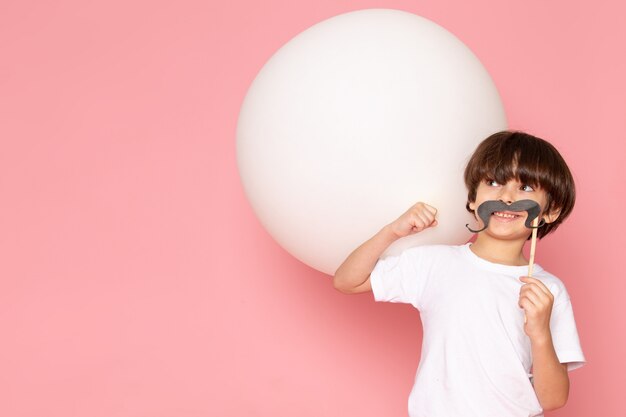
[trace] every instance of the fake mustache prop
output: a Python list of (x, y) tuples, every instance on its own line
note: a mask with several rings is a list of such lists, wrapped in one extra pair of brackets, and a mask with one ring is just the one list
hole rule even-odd
[(528, 215), (525, 222), (525, 226), (531, 229), (538, 228), (544, 225), (545, 222), (542, 218), (540, 222), (535, 228), (531, 224), (534, 219), (537, 218), (541, 210), (539, 204), (532, 200), (527, 199), (523, 200), (520, 200), (508, 205), (501, 201), (491, 200), (483, 202), (476, 210), (479, 218), (483, 221), (484, 227), (478, 230), (474, 230), (466, 223), (466, 227), (473, 233), (481, 232), (487, 228), (492, 214), (496, 212), (503, 212), (507, 211), (512, 212), (522, 212), (526, 211)]

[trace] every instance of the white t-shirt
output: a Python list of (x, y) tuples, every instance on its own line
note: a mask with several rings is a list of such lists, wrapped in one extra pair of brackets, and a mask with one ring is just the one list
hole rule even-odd
[[(532, 363), (530, 339), (524, 332), (524, 312), (518, 305), (520, 287), (525, 284), (518, 279), (528, 274), (528, 266), (510, 266), (492, 263), (478, 257), (471, 251), (469, 244), (458, 246), (422, 246), (406, 250), (400, 255), (379, 260), (371, 275), (372, 290), (376, 301), (410, 303), (419, 310), (423, 326), (423, 338), (421, 358), (409, 400), (409, 416), (414, 417), (519, 417), (542, 416), (542, 410), (530, 380)], [(580, 344), (569, 296), (563, 283), (557, 278), (535, 264), (533, 276), (543, 282), (554, 296), (550, 327), (555, 350), (560, 363), (567, 363), (570, 371), (583, 365), (585, 360)]]

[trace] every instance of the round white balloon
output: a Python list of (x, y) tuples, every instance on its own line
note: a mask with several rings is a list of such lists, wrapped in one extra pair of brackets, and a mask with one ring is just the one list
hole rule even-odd
[(465, 208), (467, 194), (462, 177), (465, 164), (478, 143), (489, 134), (506, 128), (506, 118), (500, 98), (492, 80), (475, 55), (451, 33), (427, 19), (402, 11), (383, 9), (370, 9), (339, 15), (317, 24), (295, 37), (274, 54), (256, 77), (243, 102), (237, 126), (237, 153), (240, 175), (248, 198), (261, 223), (279, 244), (296, 258), (322, 272), (332, 274), (350, 252), (417, 202), (422, 201), (438, 208), (439, 226), (396, 242), (386, 251), (393, 254), (416, 244), (463, 243), (470, 237), (464, 225), (472, 220)]

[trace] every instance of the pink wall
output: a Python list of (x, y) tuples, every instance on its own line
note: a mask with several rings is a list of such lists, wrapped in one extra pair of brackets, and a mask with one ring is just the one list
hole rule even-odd
[(373, 303), (370, 295), (344, 296), (334, 291), (327, 277), (295, 261), (272, 241), (254, 216), (242, 192), (235, 161), (235, 128), (240, 104), (252, 79), (270, 55), (290, 38), (316, 22), (343, 12), (370, 7), (400, 8), (432, 19), (460, 37), (480, 57), (499, 87), (513, 128), (525, 129), (552, 140), (568, 160), (578, 182), (579, 200), (571, 220), (538, 246), (538, 261), (563, 279), (571, 293), (588, 366), (573, 372), (570, 402), (553, 416), (623, 416), (626, 367), (623, 298), (626, 287), (619, 261), (626, 246), (623, 212), (626, 156), (626, 27), (619, 1), (459, 1), (191, 1), (78, 1), (41, 2), (4, 0), (0, 5), (0, 338), (0, 415), (9, 417), (130, 416), (405, 416), (407, 398), (419, 356), (421, 332), (417, 313), (408, 306)]

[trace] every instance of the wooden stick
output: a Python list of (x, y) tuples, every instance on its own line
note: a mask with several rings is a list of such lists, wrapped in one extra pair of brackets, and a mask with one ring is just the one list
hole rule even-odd
[(530, 253), (530, 257), (528, 269), (528, 276), (532, 278), (534, 264), (536, 245), (537, 236), (539, 217), (538, 217), (533, 220), (533, 228), (532, 233)]
[[(533, 227), (531, 240), (530, 257), (528, 269), (528, 277), (532, 277), (534, 264), (536, 245), (537, 236), (539, 217), (538, 217), (533, 220)], [(527, 318), (524, 314), (524, 323), (527, 324)]]

